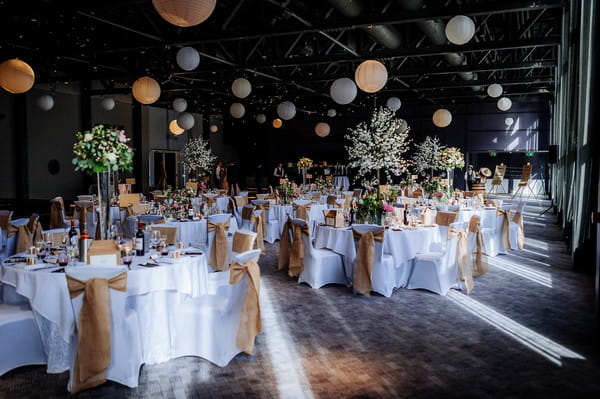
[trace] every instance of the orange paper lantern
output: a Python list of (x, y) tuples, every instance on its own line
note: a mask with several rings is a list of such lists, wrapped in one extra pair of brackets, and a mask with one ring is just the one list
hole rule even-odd
[(9, 59), (0, 64), (0, 86), (10, 93), (17, 94), (25, 93), (33, 87), (35, 80), (35, 75), (33, 69), (26, 63), (18, 59)]

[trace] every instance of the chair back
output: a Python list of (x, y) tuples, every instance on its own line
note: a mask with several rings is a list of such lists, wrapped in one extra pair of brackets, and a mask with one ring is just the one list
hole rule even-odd
[(259, 258), (261, 254), (261, 250), (259, 249), (253, 249), (255, 250), (250, 250), (233, 255), (232, 260), (238, 263), (243, 264), (249, 261), (253, 260), (258, 261)]
[(5, 233), (3, 234), (7, 234), (11, 221), (13, 213), (13, 211), (9, 210), (0, 210), (0, 228)]
[(78, 195), (77, 198), (78, 201), (94, 201), (94, 195)]
[[(160, 234), (166, 238), (167, 244), (171, 245), (176, 244), (178, 235), (179, 228), (175, 226), (168, 226), (158, 224), (160, 225), (150, 225), (150, 229), (160, 231)], [(184, 244), (189, 244), (188, 242)]]
[(353, 197), (357, 198), (361, 198), (362, 194), (362, 189), (358, 188), (359, 189), (354, 189), (353, 192)]
[[(379, 231), (382, 227), (378, 225), (368, 224), (353, 224), (352, 227), (354, 229), (358, 232), (362, 234), (369, 232)], [(374, 244), (375, 248), (374, 253), (373, 265), (377, 264), (381, 262), (383, 257), (383, 242), (376, 241), (375, 239)]]
[(140, 201), (140, 197), (138, 193), (135, 193), (131, 194), (121, 194), (119, 197), (119, 206), (122, 207), (126, 207), (131, 204), (136, 206), (139, 205)]
[(231, 220), (231, 215), (227, 213), (223, 213), (221, 214), (215, 214), (207, 216), (207, 220), (210, 222), (217, 223), (224, 223)]
[(525, 201), (520, 201), (517, 205), (515, 209), (515, 213), (520, 213), (522, 214), (524, 210), (526, 203)]
[(258, 233), (252, 231), (246, 230), (240, 230), (242, 229), (236, 231), (233, 235), (232, 248), (232, 252), (236, 253), (240, 253), (252, 250), (255, 241)]
[(248, 191), (240, 191), (238, 195), (242, 197), (248, 197), (249, 193)]

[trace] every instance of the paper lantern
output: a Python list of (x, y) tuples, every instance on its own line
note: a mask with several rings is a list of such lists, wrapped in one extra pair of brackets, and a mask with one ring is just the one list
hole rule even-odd
[(514, 119), (511, 117), (509, 117), (505, 119), (505, 122), (504, 120), (506, 126), (510, 126), (514, 123)]
[(188, 112), (185, 112), (180, 114), (177, 118), (177, 124), (182, 128), (187, 130), (192, 129), (195, 124), (195, 120), (192, 114)]
[(184, 112), (187, 108), (187, 101), (183, 98), (177, 98), (173, 100), (172, 104), (172, 108), (177, 112)]
[(184, 133), (185, 129), (182, 128), (178, 125), (177, 120), (175, 120), (175, 119), (171, 121), (169, 125), (169, 129), (172, 134), (177, 136), (183, 133)]
[(330, 127), (327, 123), (323, 122), (321, 122), (317, 124), (315, 128), (315, 133), (320, 137), (326, 137), (330, 132)]
[(135, 81), (132, 87), (132, 92), (135, 99), (139, 102), (143, 104), (151, 104), (155, 102), (159, 99), (161, 92), (160, 86), (157, 81), (150, 77), (146, 76), (140, 78)]
[(285, 102), (280, 103), (277, 108), (277, 113), (280, 118), (284, 120), (290, 120), (295, 116), (296, 112), (296, 108), (294, 104), (292, 102), (288, 101), (283, 101)]
[(176, 57), (176, 61), (180, 68), (184, 70), (189, 71), (193, 70), (199, 66), (200, 60), (200, 56), (197, 50), (191, 47), (184, 47), (177, 51)]
[(231, 88), (233, 94), (238, 98), (244, 98), (248, 96), (251, 92), (252, 88), (251, 84), (247, 79), (243, 78), (238, 78), (233, 81)]
[(208, 19), (213, 12), (216, 4), (216, 0), (152, 0), (154, 7), (163, 19), (172, 24), (181, 27), (188, 27), (197, 25)]
[(109, 111), (114, 109), (115, 105), (115, 103), (114, 99), (110, 98), (104, 98), (101, 102), (101, 107), (105, 110)]
[(213, 125), (210, 126), (209, 129), (211, 133), (217, 133), (219, 129), (218, 130), (218, 126), (213, 124)]
[(334, 117), (338, 114), (337, 113), (335, 109), (330, 109), (327, 111), (327, 115), (330, 117)]
[(408, 125), (406, 121), (403, 119), (399, 119), (400, 125), (397, 131), (397, 132), (401, 133), (407, 130), (408, 129)]
[(230, 107), (230, 113), (233, 117), (238, 119), (243, 117), (245, 113), (245, 108), (243, 104), (239, 103), (232, 103)]
[(488, 95), (493, 98), (496, 98), (501, 96), (503, 92), (503, 89), (501, 85), (495, 83), (488, 86), (487, 91)]
[(18, 59), (9, 59), (0, 64), (0, 86), (10, 93), (17, 94), (28, 92), (33, 87), (35, 80), (35, 75), (33, 69), (26, 63)]
[(448, 21), (445, 30), (446, 36), (451, 43), (458, 45), (462, 45), (468, 43), (473, 37), (475, 33), (475, 25), (472, 19), (466, 16), (461, 15), (457, 15)]
[(386, 85), (388, 77), (388, 73), (385, 65), (378, 61), (374, 60), (366, 60), (359, 65), (355, 72), (355, 81), (357, 86), (363, 91), (370, 93), (374, 93), (382, 89)]
[(351, 103), (355, 98), (357, 94), (357, 88), (355, 82), (348, 78), (339, 78), (333, 82), (330, 88), (330, 95), (333, 100), (337, 103), (343, 105)]
[(446, 109), (439, 109), (434, 112), (433, 117), (433, 122), (435, 126), (442, 128), (446, 127), (451, 124), (452, 118), (452, 114)]
[(401, 101), (399, 98), (395, 97), (391, 97), (387, 100), (386, 107), (395, 112), (401, 108)]
[(508, 111), (512, 106), (512, 101), (507, 97), (503, 97), (498, 100), (497, 105), (498, 109), (499, 109), (502, 111)]
[(277, 118), (272, 121), (272, 124), (274, 128), (278, 128), (282, 127), (283, 123), (281, 119)]
[(39, 96), (36, 100), (36, 104), (40, 109), (44, 111), (48, 111), (52, 109), (54, 105), (54, 101), (53, 97), (47, 94), (46, 94)]
[(256, 121), (260, 124), (262, 124), (266, 122), (266, 115), (261, 113), (257, 115), (256, 116)]

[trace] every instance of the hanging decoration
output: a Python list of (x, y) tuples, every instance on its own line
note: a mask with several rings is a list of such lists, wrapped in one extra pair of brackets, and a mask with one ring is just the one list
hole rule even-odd
[(180, 114), (177, 118), (177, 125), (186, 130), (188, 130), (192, 129), (195, 124), (195, 120), (193, 115), (189, 112), (185, 112)]
[(503, 92), (503, 88), (500, 84), (494, 83), (490, 85), (489, 85), (487, 89), (487, 92), (489, 96), (493, 98), (497, 98), (501, 96)]
[(7, 91), (14, 94), (20, 94), (29, 91), (33, 86), (35, 82), (35, 75), (33, 69), (26, 63), (18, 59), (11, 59), (5, 61), (0, 64), (0, 86)]
[(197, 25), (203, 22), (211, 16), (215, 8), (216, 0), (152, 0), (153, 6), (162, 18), (173, 25), (181, 27), (188, 27)]
[(219, 129), (218, 130), (218, 126), (214, 124), (209, 127), (209, 131), (212, 133), (217, 133)]
[(330, 95), (333, 100), (337, 103), (343, 105), (351, 103), (356, 97), (357, 93), (357, 88), (355, 82), (348, 78), (339, 78), (333, 82), (330, 88)]
[(294, 104), (292, 102), (288, 101), (283, 101), (285, 102), (280, 103), (277, 108), (277, 113), (280, 118), (284, 120), (290, 120), (295, 116), (296, 112), (296, 108)]
[(511, 109), (512, 105), (512, 101), (507, 97), (501, 97), (497, 102), (497, 106), (499, 110), (503, 111), (507, 111)]
[(266, 122), (266, 115), (262, 113), (256, 115), (255, 119), (257, 123), (262, 124)]
[(282, 120), (278, 118), (277, 118), (272, 121), (272, 126), (275, 128), (281, 128), (283, 124)]
[(172, 134), (176, 136), (180, 135), (184, 133), (185, 129), (181, 128), (178, 124), (176, 119), (175, 119), (171, 121), (169, 125), (169, 129)]
[(113, 110), (116, 104), (114, 99), (112, 98), (104, 98), (101, 102), (101, 106), (104, 110), (109, 111)]
[(449, 126), (452, 121), (452, 114), (446, 109), (439, 109), (434, 112), (432, 120), (433, 120), (434, 125), (440, 128), (444, 128), (448, 126)]
[(243, 117), (245, 113), (245, 108), (243, 104), (239, 103), (232, 103), (230, 107), (230, 113), (233, 117), (238, 119)]
[(140, 78), (135, 81), (132, 87), (132, 93), (135, 99), (139, 102), (143, 104), (151, 104), (155, 102), (159, 99), (161, 92), (160, 86), (157, 81), (150, 77), (146, 76)]
[(401, 100), (397, 97), (391, 97), (387, 99), (386, 106), (390, 109), (395, 112), (399, 110), (401, 107)]
[(386, 85), (388, 77), (388, 73), (384, 64), (375, 60), (366, 60), (358, 66), (355, 72), (355, 81), (357, 86), (363, 91), (369, 93), (374, 93), (379, 91)]
[(177, 98), (173, 100), (172, 104), (172, 108), (177, 112), (182, 112), (186, 111), (187, 107), (187, 101), (183, 98)]
[(321, 122), (316, 125), (315, 130), (316, 135), (323, 138), (324, 137), (328, 136), (330, 132), (330, 128), (329, 124), (324, 122)]
[(252, 87), (250, 82), (246, 79), (242, 77), (243, 78), (238, 78), (234, 80), (231, 86), (231, 90), (235, 97), (240, 98), (245, 98), (251, 93)]
[(191, 47), (184, 47), (177, 51), (176, 57), (176, 61), (179, 67), (186, 71), (191, 71), (197, 68), (200, 62), (200, 56), (197, 50)]
[(47, 94), (45, 94), (40, 96), (36, 99), (36, 103), (37, 107), (44, 111), (49, 111), (53, 108), (54, 104), (54, 100), (53, 97)]
[(327, 111), (327, 116), (330, 117), (335, 117), (337, 115), (337, 111), (334, 109), (332, 108)]
[(458, 45), (463, 45), (469, 42), (473, 37), (475, 33), (475, 25), (472, 19), (466, 16), (462, 15), (457, 15), (449, 20), (446, 26), (445, 30), (446, 36), (451, 43)]
[(506, 127), (507, 126), (509, 126), (513, 125), (514, 121), (515, 120), (511, 117), (507, 117), (504, 122), (505, 122)]

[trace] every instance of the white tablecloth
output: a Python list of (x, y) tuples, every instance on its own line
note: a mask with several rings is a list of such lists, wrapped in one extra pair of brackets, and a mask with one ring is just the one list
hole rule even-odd
[[(218, 209), (221, 213), (226, 213), (228, 207), (229, 197), (225, 196), (220, 196), (216, 198), (216, 205)], [(203, 201), (203, 197), (198, 197), (196, 198), (192, 198), (192, 204), (196, 207), (200, 205)]]
[[(204, 219), (196, 221), (184, 221), (186, 222), (175, 221), (167, 222), (162, 226), (173, 226), (178, 228), (178, 241), (183, 242), (186, 247), (196, 242), (207, 243), (207, 220)], [(230, 220), (230, 227), (229, 232), (235, 232), (238, 228), (236, 219), (233, 216)]]
[(342, 191), (346, 191), (350, 188), (349, 179), (347, 176), (334, 176), (333, 179), (333, 183), (334, 187), (342, 187)]
[[(275, 218), (279, 221), (280, 231), (281, 232), (286, 221), (288, 216), (289, 215), (293, 217), (293, 205), (271, 205), (270, 210), (274, 215)], [(327, 204), (318, 204), (312, 203), (311, 208), (309, 212), (309, 221), (312, 229), (316, 223), (324, 223), (324, 217), (323, 210), (327, 209)]]

